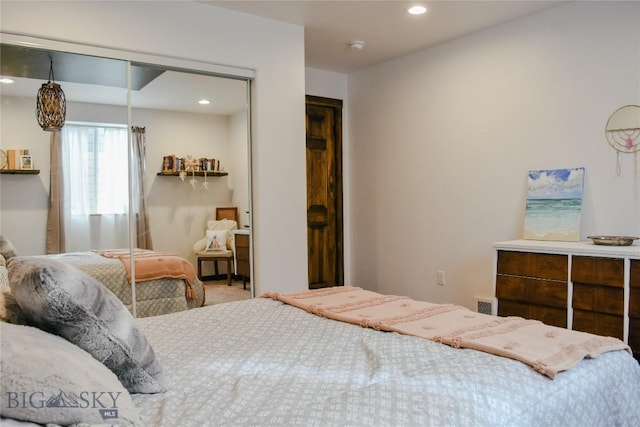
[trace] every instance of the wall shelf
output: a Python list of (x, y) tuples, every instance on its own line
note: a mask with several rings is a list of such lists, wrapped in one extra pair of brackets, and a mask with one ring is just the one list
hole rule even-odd
[(0, 169), (0, 174), (13, 174), (34, 175), (38, 175), (41, 171), (37, 169), (28, 169), (30, 170), (24, 169)]
[[(211, 171), (207, 171), (206, 173), (207, 177), (226, 176), (229, 174), (227, 172)], [(158, 171), (157, 176), (179, 176), (179, 172), (159, 172)], [(195, 175), (200, 177), (204, 176), (205, 171), (196, 171), (194, 172), (186, 172), (187, 177)]]

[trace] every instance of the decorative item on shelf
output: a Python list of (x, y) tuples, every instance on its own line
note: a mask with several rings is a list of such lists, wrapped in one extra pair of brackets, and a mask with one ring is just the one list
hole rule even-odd
[(607, 122), (605, 129), (605, 135), (608, 142), (617, 152), (616, 169), (618, 175), (622, 174), (620, 155), (634, 153), (634, 173), (638, 175), (638, 152), (640, 152), (640, 105), (627, 105), (618, 109), (612, 113)]
[(22, 156), (26, 156), (30, 154), (28, 149), (8, 149), (6, 153), (7, 159), (7, 169), (12, 170), (16, 170), (23, 169), (21, 160)]
[[(190, 172), (192, 173), (192, 177), (190, 181), (189, 181), (193, 189), (195, 190), (197, 182), (195, 178), (195, 171), (198, 170), (198, 160), (194, 158), (190, 155), (185, 156), (185, 172)], [(181, 173), (181, 179), (184, 179), (182, 175)]]
[(209, 184), (207, 178), (209, 176), (223, 176), (228, 175), (220, 165), (220, 161), (216, 159), (203, 158), (196, 158), (192, 155), (188, 155), (183, 158), (179, 158), (172, 154), (163, 157), (162, 171), (157, 175), (169, 175), (178, 176), (184, 182), (185, 178), (190, 174), (192, 178), (188, 181), (195, 191), (198, 182), (195, 177), (198, 176), (203, 176), (204, 180), (202, 184), (203, 191), (207, 191)]
[(202, 185), (203, 190), (206, 191), (208, 190), (207, 174), (207, 170), (205, 168), (203, 171), (204, 181)]
[(176, 166), (176, 160), (177, 160), (175, 155), (165, 155), (167, 156), (163, 156), (163, 158), (162, 171), (165, 173), (169, 173), (177, 171)]
[(220, 170), (220, 161), (216, 159), (210, 158), (200, 158), (199, 161), (200, 166), (200, 170), (205, 171), (210, 171), (216, 172)]
[(44, 131), (59, 131), (64, 126), (66, 114), (66, 102), (65, 95), (59, 84), (55, 84), (53, 70), (53, 61), (50, 57), (50, 62), (49, 81), (43, 84), (37, 93), (36, 114), (38, 123)]
[(20, 156), (20, 169), (23, 170), (32, 170), (33, 168), (32, 156), (30, 155), (24, 155)]
[(7, 153), (3, 150), (0, 149), (0, 170), (2, 170), (7, 169), (8, 165), (7, 160)]
[(594, 245), (617, 246), (629, 246), (633, 244), (634, 240), (638, 240), (638, 237), (620, 236), (608, 236), (602, 235), (600, 236), (587, 236), (587, 238), (593, 240)]

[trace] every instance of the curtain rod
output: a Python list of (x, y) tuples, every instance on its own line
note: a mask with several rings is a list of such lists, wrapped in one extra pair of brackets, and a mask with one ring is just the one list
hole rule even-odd
[(72, 122), (67, 121), (66, 123), (67, 125), (71, 125), (79, 127), (103, 127), (120, 128), (127, 129), (127, 125), (125, 124), (102, 123), (94, 122), (78, 122), (70, 121)]

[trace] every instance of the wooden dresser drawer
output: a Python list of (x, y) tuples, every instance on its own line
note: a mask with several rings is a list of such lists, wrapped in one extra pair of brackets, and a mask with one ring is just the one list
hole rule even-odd
[(500, 299), (505, 299), (562, 308), (567, 306), (567, 283), (565, 282), (527, 278), (514, 276), (498, 275), (496, 278), (496, 296)]
[(629, 309), (629, 316), (634, 317), (640, 319), (640, 288), (633, 287), (630, 288)]
[(238, 260), (237, 263), (237, 273), (242, 276), (249, 277), (250, 275), (250, 261)]
[[(629, 342), (633, 348), (640, 352), (640, 260), (631, 260), (630, 265), (630, 287), (629, 310), (630, 321)], [(635, 346), (631, 344), (632, 336), (635, 336)]]
[(546, 324), (559, 327), (566, 328), (567, 326), (567, 313), (566, 308), (562, 308), (542, 306), (528, 303), (508, 300), (500, 300), (498, 306), (498, 316), (515, 316), (530, 319), (534, 319), (539, 320)]
[(640, 260), (631, 260), (630, 263), (630, 287), (633, 288), (639, 288), (640, 290)]
[[(496, 243), (495, 294), (497, 301), (497, 314), (501, 316), (515, 316), (537, 319), (554, 326), (565, 327), (570, 323), (572, 329), (627, 340), (636, 358), (640, 362), (640, 260), (637, 248), (614, 248), (597, 246), (584, 242), (531, 242), (523, 240)], [(628, 293), (625, 299), (625, 284), (629, 285)], [(628, 335), (625, 334), (625, 324), (628, 324)]]
[(589, 257), (581, 256), (574, 256), (572, 259), (572, 265), (571, 278), (574, 283), (580, 283), (595, 284), (605, 286), (624, 287), (624, 260), (617, 258)]
[(640, 318), (630, 318), (629, 323), (629, 337), (628, 344), (632, 349), (635, 355), (640, 353)]
[(535, 319), (554, 326), (567, 327), (567, 301), (568, 257), (564, 255), (546, 254), (511, 251), (498, 251), (498, 258), (496, 284), (496, 296), (498, 300), (498, 316), (516, 316), (531, 319)]
[(623, 339), (623, 327), (624, 321), (623, 316), (617, 316), (613, 315), (588, 311), (578, 310), (574, 308), (573, 325), (573, 329), (605, 336), (610, 336)]
[(578, 283), (573, 283), (573, 301), (572, 305), (574, 309), (578, 309), (623, 316), (624, 312), (624, 288), (615, 288), (607, 286), (600, 286)]
[(635, 358), (640, 361), (640, 260), (630, 260), (630, 290), (629, 313), (629, 332), (628, 343), (632, 349)]
[(250, 244), (250, 240), (248, 235), (244, 234), (236, 234), (235, 237), (235, 243), (236, 247), (244, 247), (248, 248)]
[(498, 251), (497, 272), (500, 274), (505, 274), (554, 280), (566, 281), (568, 278), (568, 258), (566, 255), (546, 254), (510, 251)]
[(250, 277), (250, 236), (246, 234), (236, 234), (235, 237), (236, 261), (236, 270), (238, 274), (244, 277)]

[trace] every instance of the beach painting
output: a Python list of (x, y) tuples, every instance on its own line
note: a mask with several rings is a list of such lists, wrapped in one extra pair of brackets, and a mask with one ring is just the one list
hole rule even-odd
[(579, 241), (582, 206), (584, 177), (585, 168), (572, 168), (570, 169), (542, 170), (530, 170), (528, 176), (528, 192), (526, 202), (524, 229), (524, 239), (555, 241)]

